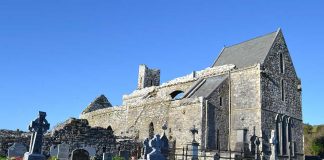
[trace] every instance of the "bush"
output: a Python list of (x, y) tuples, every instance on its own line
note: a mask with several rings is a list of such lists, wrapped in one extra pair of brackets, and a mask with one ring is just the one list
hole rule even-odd
[(315, 138), (312, 142), (311, 146), (311, 150), (313, 155), (317, 155), (321, 157), (322, 158), (324, 158), (324, 136), (322, 136)]
[(123, 157), (115, 156), (115, 158), (114, 156), (112, 160), (124, 160), (124, 158)]

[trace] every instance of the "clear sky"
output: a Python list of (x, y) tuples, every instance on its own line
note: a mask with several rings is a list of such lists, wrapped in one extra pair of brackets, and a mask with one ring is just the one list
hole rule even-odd
[(27, 130), (28, 123), (37, 116), (39, 110), (47, 112), (49, 122), (53, 125), (70, 117), (78, 117), (84, 108), (96, 97), (104, 93), (113, 105), (120, 105), (123, 94), (129, 93), (136, 88), (138, 65), (143, 63), (151, 67), (161, 69), (162, 82), (190, 73), (194, 70), (200, 70), (210, 66), (217, 57), (223, 46), (233, 44), (274, 31), (281, 27), (287, 42), (298, 76), (302, 79), (303, 89), (303, 110), (304, 122), (312, 124), (324, 124), (323, 88), (324, 76), (323, 66), (324, 36), (324, 1), (320, 0), (305, 1), (299, 0), (284, 1), (280, 0), (263, 1), (258, 0), (148, 0), (0, 0), (0, 128)]

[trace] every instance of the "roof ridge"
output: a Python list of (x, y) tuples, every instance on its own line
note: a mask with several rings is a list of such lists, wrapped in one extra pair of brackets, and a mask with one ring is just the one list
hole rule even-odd
[(279, 32), (277, 30), (266, 34), (264, 34), (253, 38), (237, 43), (229, 46), (225, 46), (224, 49), (227, 48), (228, 48), (238, 45), (245, 43), (249, 41), (251, 41), (259, 38), (264, 37), (268, 35), (270, 35), (274, 33), (275, 33)]

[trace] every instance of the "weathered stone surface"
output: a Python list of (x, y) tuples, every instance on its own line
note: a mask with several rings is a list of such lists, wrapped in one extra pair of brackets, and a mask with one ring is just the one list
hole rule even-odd
[(14, 143), (10, 148), (9, 146), (8, 153), (8, 158), (15, 157), (23, 157), (25, 153), (26, 151), (27, 153), (27, 149), (25, 145), (18, 143)]
[(96, 98), (92, 103), (91, 101), (91, 104), (87, 107), (86, 108), (82, 113), (85, 114), (83, 113), (88, 113), (96, 110), (101, 109), (112, 107), (111, 103), (108, 100), (104, 95), (100, 95), (100, 96)]
[(53, 145), (50, 147), (50, 156), (52, 157), (56, 157), (58, 153), (58, 147)]
[(58, 151), (57, 156), (59, 159), (66, 160), (69, 158), (70, 150), (70, 146), (67, 144), (66, 144), (62, 143), (64, 144), (59, 144), (58, 147)]

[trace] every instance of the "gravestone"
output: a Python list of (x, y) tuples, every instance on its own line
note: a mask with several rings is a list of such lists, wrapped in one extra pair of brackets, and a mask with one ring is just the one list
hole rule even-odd
[(58, 147), (57, 146), (53, 146), (53, 144), (50, 148), (50, 156), (52, 157), (56, 157), (58, 153)]
[(152, 149), (152, 152), (147, 155), (147, 159), (150, 160), (163, 160), (167, 159), (161, 154), (161, 144), (160, 135), (156, 134), (158, 135), (153, 136), (155, 137), (149, 141), (149, 145)]
[(94, 147), (88, 146), (83, 148), (83, 149), (87, 151), (88, 151), (90, 157), (95, 157), (96, 155), (96, 149)]
[(147, 159), (147, 155), (151, 152), (152, 152), (152, 149), (149, 145), (149, 140), (150, 139), (146, 138), (143, 143), (143, 149), (144, 149), (143, 153), (144, 159)]
[(165, 131), (167, 130), (167, 126), (166, 121), (162, 127), (163, 131), (164, 131), (162, 136), (161, 139), (161, 152), (164, 156), (166, 158), (168, 157), (169, 151), (169, 141), (166, 135)]
[(59, 144), (58, 147), (58, 151), (57, 155), (58, 159), (63, 160), (68, 160), (69, 158), (69, 152), (70, 146), (67, 144), (62, 143), (64, 144)]
[(125, 160), (129, 160), (130, 154), (130, 152), (126, 150), (122, 150), (123, 151), (120, 151), (119, 155), (121, 156), (119, 157), (123, 157)]
[(8, 158), (15, 157), (23, 157), (25, 152), (27, 152), (26, 146), (25, 146), (22, 144), (18, 143), (14, 143), (13, 145), (8, 148)]
[(76, 149), (72, 151), (72, 153), (71, 160), (90, 160), (90, 157), (88, 151), (87, 151), (83, 149)]
[(43, 138), (43, 134), (49, 129), (50, 125), (45, 118), (46, 118), (46, 112), (43, 112), (39, 111), (38, 119), (37, 117), (34, 121), (33, 120), (29, 126), (29, 131), (33, 132), (32, 133), (30, 145), (30, 150), (24, 154), (24, 160), (44, 160), (46, 159), (44, 155), (42, 153)]
[(114, 153), (103, 153), (103, 160), (112, 160), (115, 155), (112, 154)]

